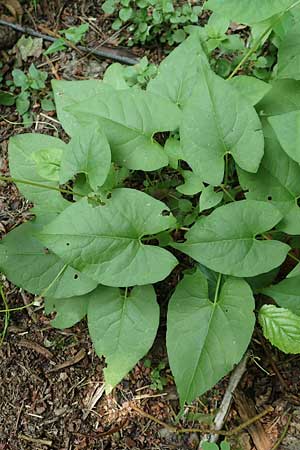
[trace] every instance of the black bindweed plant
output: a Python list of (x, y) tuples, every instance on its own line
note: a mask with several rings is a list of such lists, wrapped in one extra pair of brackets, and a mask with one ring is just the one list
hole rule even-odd
[[(9, 154), (11, 176), (24, 196), (34, 204), (32, 221), (17, 227), (4, 238), (0, 246), (0, 268), (10, 281), (36, 295), (45, 297), (46, 313), (57, 312), (52, 326), (60, 328), (69, 327), (86, 317), (90, 335), (97, 353), (106, 359), (105, 380), (108, 393), (149, 350), (156, 336), (160, 313), (153, 285), (168, 278), (168, 286), (173, 286), (168, 306), (167, 327), (167, 346), (170, 366), (176, 382), (181, 403), (190, 402), (210, 388), (240, 361), (250, 342), (255, 324), (255, 300), (258, 294), (257, 315), (264, 334), (272, 344), (287, 353), (300, 353), (300, 265), (296, 254), (300, 246), (300, 141), (300, 1), (280, 0), (208, 0), (207, 5), (215, 17), (249, 25), (254, 37), (252, 46), (228, 80), (219, 77), (211, 68), (202, 29), (194, 28), (191, 35), (162, 62), (155, 77), (142, 89), (136, 85), (129, 88), (121, 65), (115, 64), (109, 67), (103, 81), (52, 81), (58, 118), (71, 141), (67, 144), (58, 138), (36, 133), (19, 135), (10, 139)], [(267, 38), (278, 50), (268, 83), (252, 76), (240, 74), (240, 70)]]

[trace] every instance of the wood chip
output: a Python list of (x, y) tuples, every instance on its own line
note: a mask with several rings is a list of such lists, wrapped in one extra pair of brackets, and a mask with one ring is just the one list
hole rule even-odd
[(45, 357), (45, 358), (53, 360), (54, 356), (49, 350), (35, 342), (29, 340), (23, 339), (17, 342), (17, 344), (18, 346), (27, 348), (39, 353)]
[(49, 372), (47, 373), (57, 371), (71, 366), (76, 364), (82, 360), (86, 355), (86, 353), (84, 349), (81, 349), (74, 357), (69, 359), (70, 360), (65, 361), (62, 363), (58, 364), (54, 367), (50, 369), (46, 372)]

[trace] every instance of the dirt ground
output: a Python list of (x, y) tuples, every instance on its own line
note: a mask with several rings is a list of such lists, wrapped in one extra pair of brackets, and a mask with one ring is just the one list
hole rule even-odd
[[(163, 319), (158, 337), (148, 357), (151, 361), (151, 369), (142, 360), (110, 395), (106, 396), (103, 390), (103, 361), (97, 357), (92, 347), (85, 323), (64, 331), (52, 329), (49, 317), (45, 316), (42, 307), (11, 312), (8, 331), (0, 350), (0, 450), (31, 450), (164, 449), (198, 449), (202, 434), (195, 432), (175, 434), (158, 422), (174, 425), (179, 406), (175, 385), (168, 366), (164, 341), (165, 325)], [(233, 450), (300, 450), (300, 398), (299, 391), (300, 369), (300, 356), (289, 356), (272, 349), (257, 331), (251, 345), (247, 370), (237, 391), (225, 424), (225, 430), (231, 430), (272, 406), (272, 410), (260, 420), (229, 438)], [(24, 5), (22, 23), (36, 29), (53, 30), (80, 24), (82, 19), (94, 17), (94, 25), (88, 36), (89, 45), (93, 46), (108, 40), (110, 45), (119, 45), (119, 37), (110, 32), (110, 21), (102, 15), (98, 1), (77, 1), (41, 0), (36, 11), (29, 3)], [(47, 58), (41, 56), (22, 63), (15, 47), (1, 52), (5, 63), (2, 72), (8, 80), (13, 65), (25, 69), (32, 62), (49, 72), (49, 78), (70, 79), (100, 78), (110, 62), (89, 56), (83, 57), (72, 49)], [(228, 382), (227, 377), (211, 391), (186, 408), (179, 425), (185, 428), (201, 429), (209, 427), (224, 395)], [(30, 218), (30, 206), (19, 194), (14, 185), (0, 182), (0, 232), (3, 236), (14, 227)], [(0, 172), (9, 176), (9, 164), (7, 158), (8, 137), (25, 131), (13, 106), (0, 109)], [(53, 113), (44, 113), (37, 101), (33, 106), (35, 116), (32, 131), (63, 136)], [(31, 300), (30, 295), (12, 285), (2, 275), (2, 282), (10, 308), (27, 305)], [(129, 50), (136, 56), (147, 54), (152, 61), (160, 60), (164, 52), (158, 45), (148, 49), (136, 48)], [(153, 369), (162, 361), (166, 364), (161, 374), (167, 381), (162, 391), (153, 388)], [(165, 302), (167, 293), (158, 284), (156, 288), (161, 301)], [(4, 327), (4, 316), (0, 314), (0, 326)], [(0, 15), (5, 13), (0, 4)]]

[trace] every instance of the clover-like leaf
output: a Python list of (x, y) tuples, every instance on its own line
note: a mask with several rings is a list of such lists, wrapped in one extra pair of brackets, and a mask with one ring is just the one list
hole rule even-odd
[(96, 351), (99, 356), (105, 356), (107, 367), (104, 371), (106, 386), (106, 391), (109, 392), (134, 366), (148, 351), (152, 345), (155, 338), (159, 322), (159, 307), (156, 301), (155, 289), (151, 286), (134, 287), (129, 295), (122, 294), (120, 290), (115, 288), (99, 287), (93, 293), (89, 295), (88, 316), (88, 326), (92, 341)]
[(271, 229), (283, 218), (280, 212), (270, 203), (251, 200), (246, 200), (219, 207), (208, 216), (200, 218), (186, 234), (186, 242), (181, 244), (175, 243), (171, 245), (187, 254), (200, 263), (217, 272), (238, 277), (250, 277), (267, 272), (281, 264), (284, 260), (290, 248), (287, 244), (273, 240), (257, 240), (258, 236)]
[(0, 245), (4, 255), (1, 264), (1, 269), (6, 276), (11, 282), (33, 294), (46, 294), (52, 298), (69, 297), (84, 294), (94, 289), (98, 284), (79, 272), (68, 266), (60, 259), (41, 244), (35, 236), (38, 230), (29, 222), (18, 227), (5, 236)]
[(168, 158), (163, 148), (153, 137), (156, 132), (171, 131), (178, 129), (180, 118), (180, 109), (169, 100), (138, 89), (130, 89), (116, 90), (105, 83), (93, 85), (95, 87), (89, 90), (88, 85), (82, 85), (85, 96), (78, 94), (80, 87), (77, 82), (55, 82), (54, 86), (56, 103), (59, 117), (67, 131), (73, 136), (79, 126), (84, 127), (91, 124), (98, 125), (107, 137), (111, 148), (113, 161), (130, 169), (150, 171), (158, 169), (168, 164)]
[(62, 157), (60, 172), (60, 180), (61, 184), (65, 183), (78, 173), (82, 173), (86, 174), (90, 185), (95, 191), (104, 184), (110, 170), (111, 164), (111, 151), (106, 136), (99, 128), (92, 127), (85, 127), (78, 132), (72, 139)]
[(166, 250), (153, 245), (145, 245), (141, 240), (147, 236), (175, 227), (176, 222), (170, 211), (165, 204), (142, 192), (132, 189), (121, 188), (113, 191), (111, 199), (104, 205), (93, 207), (84, 199), (68, 208), (50, 224), (43, 229), (39, 236), (46, 246), (52, 250), (67, 263), (79, 270), (99, 283), (110, 286), (128, 286), (148, 284), (156, 282), (165, 278), (177, 264), (176, 258)]
[(225, 164), (224, 158), (226, 154), (231, 154), (238, 165), (245, 170), (254, 173), (258, 170), (264, 151), (264, 144), (260, 121), (256, 112), (251, 104), (231, 85), (208, 69), (206, 65), (202, 65), (199, 71), (199, 78), (196, 84), (192, 95), (184, 108), (180, 132), (182, 142), (184, 158), (195, 172), (201, 175), (203, 181), (213, 185), (219, 185), (223, 180)]
[(259, 316), (259, 321), (262, 327), (264, 336), (275, 346), (285, 353), (289, 353), (296, 354), (300, 353), (300, 317), (289, 310), (284, 308), (279, 308), (273, 305), (265, 305), (260, 309)]
[(228, 278), (220, 289), (215, 295), (214, 301), (209, 300), (207, 279), (198, 271), (192, 275), (186, 275), (177, 287), (170, 301), (168, 312), (167, 345), (170, 366), (175, 379), (180, 398), (181, 405), (192, 401), (209, 389), (231, 370), (235, 364), (239, 362), (246, 350), (251, 338), (255, 322), (254, 307), (254, 299), (249, 285), (243, 280)]

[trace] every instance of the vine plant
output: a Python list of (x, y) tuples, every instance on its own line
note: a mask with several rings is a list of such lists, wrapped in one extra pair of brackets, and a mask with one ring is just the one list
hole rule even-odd
[[(261, 33), (236, 71), (226, 81), (211, 70), (202, 28), (194, 28), (192, 34), (161, 63), (157, 73), (145, 88), (129, 87), (119, 64), (110, 66), (103, 81), (52, 81), (58, 117), (70, 140), (68, 144), (55, 137), (36, 133), (19, 135), (9, 139), (10, 178), (33, 205), (34, 219), (17, 227), (2, 240), (0, 247), (0, 267), (6, 277), (18, 286), (36, 295), (45, 297), (46, 313), (56, 312), (52, 325), (59, 328), (69, 327), (86, 317), (90, 335), (97, 353), (106, 358), (105, 379), (108, 393), (148, 351), (153, 343), (159, 323), (160, 311), (156, 298), (157, 284), (168, 277), (163, 293), (171, 285), (167, 319), (167, 347), (170, 365), (182, 403), (190, 402), (210, 388), (240, 361), (250, 342), (256, 319), (255, 306), (263, 333), (270, 342), (286, 353), (300, 353), (300, 266), (297, 254), (300, 247), (300, 141), (300, 52), (299, 1), (265, 0), (208, 0), (207, 5), (215, 16), (248, 25)], [(240, 73), (244, 63), (267, 37), (279, 50), (269, 83)]]

